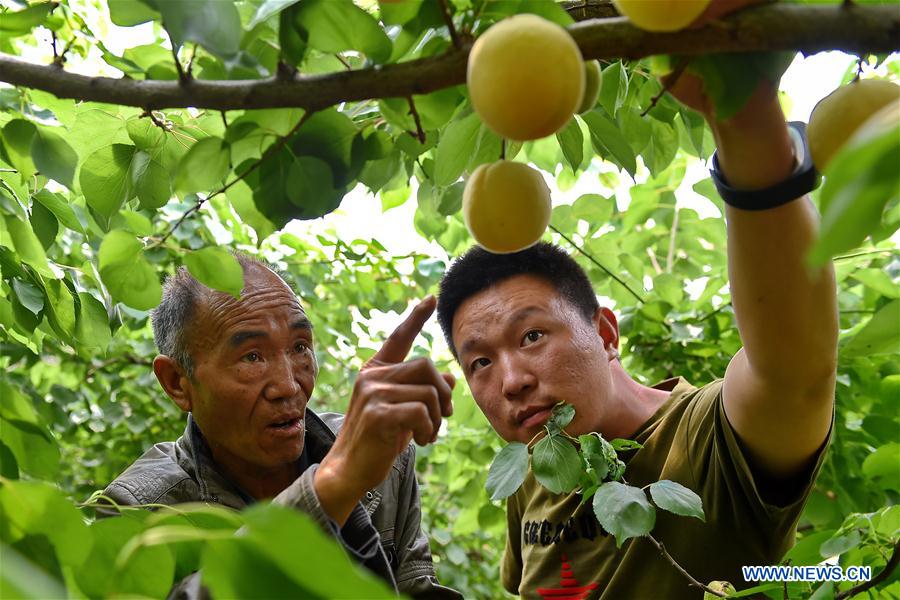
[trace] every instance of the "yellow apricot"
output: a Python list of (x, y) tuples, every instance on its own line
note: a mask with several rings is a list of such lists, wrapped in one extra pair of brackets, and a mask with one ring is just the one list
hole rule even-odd
[(900, 85), (884, 80), (867, 79), (854, 82), (840, 87), (819, 102), (812, 111), (807, 131), (811, 155), (814, 163), (820, 171), (824, 171), (835, 154), (840, 150), (867, 119), (892, 102), (900, 99)]
[(900, 126), (900, 97), (880, 109), (860, 125), (849, 140), (847, 145), (851, 146), (863, 143)]
[(463, 214), (465, 222), (474, 239), (488, 251), (496, 253), (510, 253), (524, 249), (538, 242), (549, 224), (551, 213), (550, 191), (541, 174), (526, 164), (506, 160), (480, 165), (468, 179), (463, 196)]
[(581, 102), (576, 112), (582, 114), (593, 109), (597, 102), (602, 85), (601, 69), (599, 62), (594, 60), (584, 62), (585, 74), (585, 86)]
[(475, 41), (468, 58), (467, 81), (471, 102), (483, 122), (491, 129), (503, 137), (517, 141), (533, 140), (551, 135), (566, 125), (581, 102), (584, 90), (584, 66), (580, 49), (565, 29), (554, 23), (532, 14), (520, 14), (503, 20), (492, 26)]
[(683, 29), (695, 21), (705, 10), (711, 0), (613, 0), (614, 4), (619, 12), (630, 19), (636, 27), (649, 31), (675, 31)]

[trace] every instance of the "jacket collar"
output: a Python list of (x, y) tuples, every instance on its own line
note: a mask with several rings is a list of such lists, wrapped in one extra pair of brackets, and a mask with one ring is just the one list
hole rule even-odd
[[(239, 510), (255, 502), (255, 499), (220, 472), (212, 456), (209, 446), (191, 414), (189, 413), (184, 434), (176, 441), (178, 465), (198, 483), (202, 501), (224, 505)], [(305, 432), (304, 451), (308, 453), (309, 464), (320, 463), (335, 442), (335, 435), (321, 419), (308, 408), (305, 412)]]

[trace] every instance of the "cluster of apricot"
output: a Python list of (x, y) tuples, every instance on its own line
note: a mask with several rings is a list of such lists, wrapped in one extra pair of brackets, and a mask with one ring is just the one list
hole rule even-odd
[[(468, 59), (467, 82), (472, 106), (486, 126), (507, 140), (528, 141), (552, 135), (565, 127), (574, 114), (590, 111), (596, 104), (602, 82), (599, 62), (593, 60), (585, 61), (577, 44), (563, 27), (533, 14), (521, 14), (506, 19), (492, 26), (475, 41)], [(521, 162), (501, 160), (479, 166), (468, 178), (463, 199), (464, 220), (475, 240), (487, 250), (498, 253), (516, 252), (538, 242), (549, 224), (551, 212), (550, 190), (538, 171)], [(630, 18), (636, 26), (653, 31), (670, 31), (683, 28), (692, 22), (704, 11), (710, 0), (682, 0), (655, 2), (640, 0), (615, 0), (619, 11)]]

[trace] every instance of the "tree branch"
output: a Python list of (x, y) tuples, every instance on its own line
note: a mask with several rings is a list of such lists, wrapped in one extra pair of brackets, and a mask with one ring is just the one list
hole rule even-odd
[[(155, 109), (181, 107), (205, 108), (219, 110), (294, 107), (316, 110), (344, 102), (425, 94), (465, 82), (466, 63), (471, 42), (461, 39), (461, 47), (440, 55), (397, 64), (328, 74), (235, 81), (164, 81), (82, 76), (45, 65), (36, 65), (8, 55), (0, 55), (0, 80), (14, 85), (44, 90), (59, 97)], [(892, 5), (806, 5), (774, 4), (747, 9), (713, 25), (672, 33), (651, 33), (637, 29), (624, 18), (593, 19), (577, 23), (568, 29), (581, 49), (585, 59), (637, 58), (658, 54), (698, 55), (713, 52), (737, 52), (771, 50), (797, 50), (808, 54), (826, 50), (842, 50), (858, 54), (895, 51), (900, 47), (900, 16)]]
[(889, 578), (900, 563), (900, 540), (895, 545), (891, 556), (884, 568), (876, 575), (869, 580), (853, 587), (835, 594), (835, 600), (842, 600), (861, 593), (879, 584)]
[(651, 542), (659, 551), (662, 555), (664, 559), (668, 562), (687, 579), (691, 585), (699, 588), (706, 592), (719, 597), (727, 597), (726, 593), (717, 591), (698, 581), (677, 562), (665, 548), (663, 544), (657, 540), (650, 534), (645, 534), (644, 538)]
[(287, 134), (277, 139), (272, 145), (268, 147), (258, 160), (231, 181), (209, 194), (205, 198), (201, 198), (183, 214), (161, 238), (149, 245), (147, 249), (162, 246), (189, 216), (199, 211), (205, 202), (216, 196), (224, 193), (234, 185), (243, 179), (256, 169), (272, 155), (284, 146), (284, 145), (315, 112), (307, 111)]

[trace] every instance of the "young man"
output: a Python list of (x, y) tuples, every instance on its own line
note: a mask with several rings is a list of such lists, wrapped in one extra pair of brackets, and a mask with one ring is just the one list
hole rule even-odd
[[(159, 352), (152, 365), (162, 388), (188, 416), (185, 434), (176, 441), (156, 444), (104, 490), (107, 496), (124, 505), (208, 502), (241, 509), (258, 500), (269, 499), (307, 513), (354, 558), (400, 592), (418, 598), (459, 598), (458, 594), (436, 582), (427, 538), (422, 534), (412, 438), (423, 445), (435, 440), (442, 417), (450, 415), (453, 376), (439, 373), (429, 359), (404, 361), (415, 337), (434, 309), (434, 297), (424, 300), (396, 330), (358, 376), (346, 415), (314, 413), (308, 406), (318, 373), (312, 327), (295, 294), (280, 277), (260, 262), (238, 256), (244, 270), (244, 287), (240, 300), (203, 286), (183, 268), (165, 283), (162, 303), (151, 315)], [(207, 597), (195, 574), (181, 583), (170, 596), (181, 598)]]
[[(731, 360), (723, 379), (698, 388), (679, 378), (648, 387), (636, 382), (620, 364), (618, 324), (612, 311), (599, 307), (586, 275), (562, 250), (543, 244), (512, 255), (493, 255), (476, 247), (454, 263), (441, 282), (438, 319), (477, 402), (496, 431), (507, 441), (527, 442), (542, 429), (552, 406), (562, 400), (575, 406), (576, 417), (567, 430), (572, 436), (597, 431), (607, 438), (633, 438), (645, 446), (627, 458), (626, 480), (639, 487), (661, 479), (675, 480), (701, 495), (707, 522), (660, 513), (653, 534), (698, 581), (727, 580), (743, 585), (740, 566), (775, 564), (792, 544), (794, 527), (823, 457), (832, 422), (838, 334), (835, 283), (831, 265), (810, 272), (803, 259), (818, 230), (815, 210), (806, 196), (815, 178), (800, 136), (788, 130), (773, 85), (763, 81), (742, 111), (727, 121), (717, 121), (698, 81), (685, 74), (670, 91), (681, 100), (706, 116), (718, 145), (713, 175), (726, 202), (729, 272), (732, 300), (743, 347)], [(529, 475), (521, 489), (508, 500), (508, 537), (501, 576), (508, 591), (529, 598), (550, 598), (577, 591), (591, 598), (618, 599), (638, 598), (695, 599), (701, 594), (645, 540), (632, 539), (617, 550), (613, 537), (600, 530), (589, 503), (579, 508), (580, 495), (551, 495)]]

